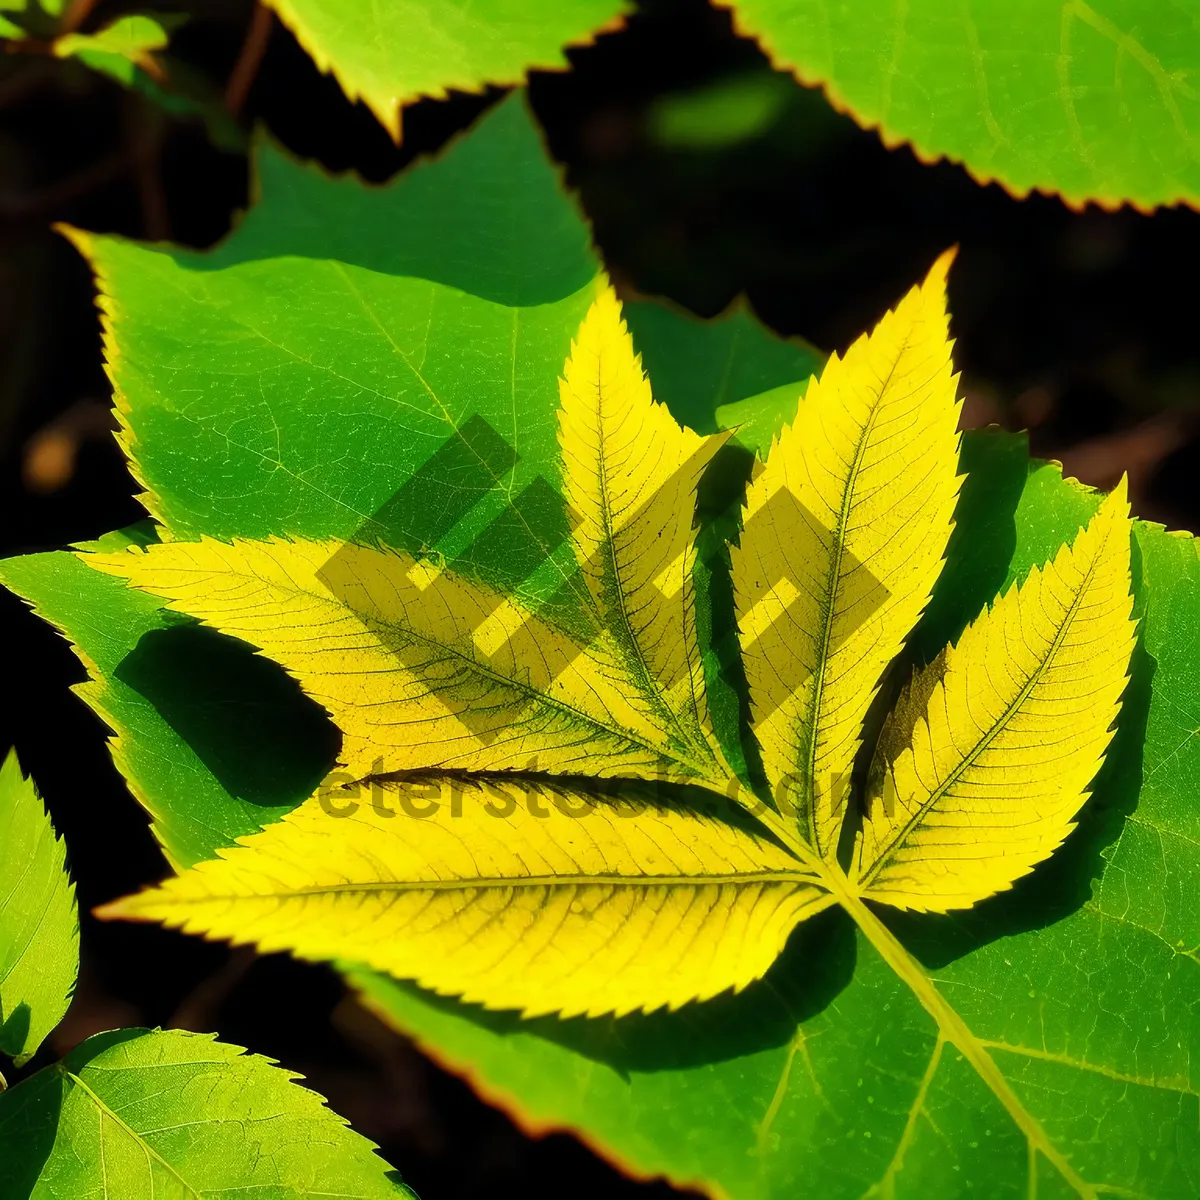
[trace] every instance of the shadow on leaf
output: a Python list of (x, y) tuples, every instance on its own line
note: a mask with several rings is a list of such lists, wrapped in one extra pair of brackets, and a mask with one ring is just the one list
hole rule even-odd
[(276, 663), (255, 653), (247, 644), (192, 623), (146, 633), (117, 667), (115, 677), (145, 697), (233, 797), (264, 806), (295, 804), (308, 797), (335, 761), (341, 740), (336, 728), (323, 712)]
[(0, 1195), (7, 1200), (29, 1200), (55, 1144), (63, 1100), (64, 1079), (58, 1068), (45, 1068), (0, 1095)]
[(21, 1000), (7, 1016), (0, 1008), (0, 1053), (15, 1058), (19, 1049), (24, 1046), (31, 1024), (31, 1011), (27, 1002)]

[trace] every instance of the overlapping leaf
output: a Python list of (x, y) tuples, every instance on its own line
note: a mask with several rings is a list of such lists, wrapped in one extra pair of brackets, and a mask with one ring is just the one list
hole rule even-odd
[(915, 676), (882, 732), (876, 759), (896, 753), (895, 762), (878, 764), (882, 787), (871, 797), (855, 857), (855, 873), (866, 897), (905, 907), (940, 911), (969, 906), (1007, 887), (1056, 850), (1070, 830), (1110, 741), (1135, 637), (1131, 614), (1128, 505), (1123, 482), (1076, 540), (974, 622), (956, 645)]
[(54, 1200), (91, 1196), (129, 1200), (248, 1193), (284, 1198), (336, 1195), (374, 1200), (412, 1196), (374, 1153), (372, 1145), (349, 1129), (315, 1094), (296, 1085), (297, 1075), (206, 1035), (133, 1029), (95, 1035), (54, 1066), (45, 1069), (0, 1096), (0, 1195)]
[[(613, 1022), (515, 1019), (453, 1002), (357, 969), (353, 975), (379, 1008), (536, 1125), (571, 1123), (637, 1169), (743, 1196), (791, 1195), (801, 1188), (832, 1196), (953, 1193), (966, 1187), (988, 1194), (1094, 1194), (1098, 1189), (1190, 1198), (1198, 1185), (1192, 1061), (1198, 1061), (1195, 960), (1177, 952), (1200, 942), (1186, 888), (1197, 872), (1190, 816), (1181, 798), (1200, 777), (1190, 683), (1195, 673), (1194, 600), (1200, 569), (1194, 543), (1137, 525), (1133, 574), (1144, 643), (1120, 711), (1118, 732), (1068, 844), (1013, 889), (955, 918), (921, 917), (896, 923), (902, 946), (827, 861), (809, 863), (859, 922), (858, 944), (836, 912), (804, 922), (765, 981), (681, 1011), (632, 1015)], [(1052, 561), (1094, 514), (1097, 499), (1048, 468), (1029, 470), (1023, 445), (994, 436), (967, 439), (962, 464), (968, 471), (942, 577), (903, 654), (919, 663), (933, 661), (1000, 594)], [(130, 446), (156, 465), (156, 502), (184, 517), (172, 530), (177, 539), (347, 536), (298, 488), (292, 509), (264, 512), (263, 490), (229, 488), (223, 495), (169, 454), (165, 426), (146, 419), (169, 393), (166, 374), (147, 387), (156, 362), (154, 330), (174, 317), (156, 312), (128, 274), (109, 289), (128, 300), (114, 333), (129, 418), (149, 434)], [(310, 425), (322, 411), (314, 388), (305, 402), (265, 377), (267, 417), (231, 396), (226, 432), (274, 439), (276, 462), (309, 445), (299, 414), (310, 404)], [(323, 203), (317, 186), (294, 189), (286, 205), (304, 221), (282, 224), (292, 252), (357, 226), (316, 219)], [(358, 465), (350, 487), (382, 478), (371, 439), (343, 439), (326, 427), (327, 440)], [(538, 384), (543, 428), (553, 433), (554, 376), (567, 356)], [(146, 794), (188, 808), (180, 780), (157, 779)], [(130, 739), (155, 744), (163, 727), (149, 705)], [(800, 859), (813, 852), (777, 818), (767, 818)], [(311, 461), (301, 473), (324, 486), (340, 478)], [(356, 194), (330, 182), (326, 195), (353, 209)], [(1109, 718), (1099, 711), (1087, 738), (1103, 744)], [(489, 187), (516, 169), (493, 157)], [(245, 831), (214, 828), (213, 848)], [(500, 552), (514, 543), (494, 533)], [(687, 792), (665, 797), (686, 806)]]
[(10, 752), (0, 768), (0, 1053), (15, 1059), (18, 1066), (29, 1060), (66, 1011), (78, 972), (78, 921), (73, 888), (65, 868), (65, 850), (56, 836), (32, 782), (23, 777), (15, 752)]
[[(562, 479), (574, 526), (571, 543), (600, 632), (583, 648), (526, 608), (448, 571), (383, 549), (286, 542), (172, 542), (83, 559), (258, 647), (283, 664), (343, 728), (346, 777), (355, 781), (423, 770), (516, 773), (513, 821), (494, 834), (480, 800), (425, 827), (401, 794), (400, 842), (390, 853), (373, 820), (333, 826), (322, 795), (217, 861), (109, 910), (318, 957), (347, 955), (491, 1006), (538, 1012), (622, 1012), (703, 998), (761, 976), (801, 917), (858, 892), (906, 907), (953, 907), (986, 898), (1057, 847), (1107, 744), (1131, 649), (1127, 517), (1110, 506), (1042, 588), (1039, 574), (1020, 591), (1015, 623), (998, 610), (1001, 649), (988, 654), (991, 617), (963, 638), (967, 670), (1010, 673), (1009, 691), (961, 701), (976, 744), (959, 727), (935, 741), (963, 754), (924, 795), (922, 772), (897, 772), (896, 812), (870, 815), (857, 874), (846, 879), (834, 858), (844, 814), (814, 787), (798, 808), (804, 844), (760, 856), (768, 876), (751, 871), (753, 845), (732, 861), (682, 797), (662, 811), (616, 806), (582, 826), (544, 804), (540, 775), (584, 775), (724, 783), (710, 731), (694, 623), (692, 518), (697, 481), (713, 451), (653, 401), (612, 293), (601, 294), (584, 321), (561, 380)], [(851, 774), (863, 719), (882, 672), (925, 605), (941, 565), (958, 488), (953, 382), (948, 359), (943, 261), (871, 335), (828, 366), (751, 487), (734, 573), (755, 734), (780, 808), (783, 778)], [(1028, 803), (1028, 767), (1007, 761), (1012, 741), (1076, 763), (1054, 805)], [(616, 874), (663, 882), (624, 890), (616, 914), (592, 906)], [(546, 928), (554, 967), (522, 957), (521, 931), (534, 954)], [(1007, 764), (997, 801), (974, 803), (973, 793)], [(685, 970), (676, 942), (659, 943), (661, 927), (676, 927), (691, 953)], [(956, 827), (972, 845), (955, 858), (944, 845)], [(689, 870), (671, 847), (682, 842), (699, 848)], [(731, 948), (745, 937), (754, 943), (753, 969)], [(776, 837), (790, 832), (767, 807), (757, 806)], [(1028, 710), (1066, 707), (1030, 728)], [(503, 837), (508, 856), (475, 853)], [(654, 829), (650, 856), (633, 821)], [(1087, 699), (1081, 707), (1063, 688), (1063, 674)], [(379, 939), (381, 912), (398, 936)], [(689, 913), (720, 912), (690, 929)], [(601, 853), (579, 855), (568, 848), (583, 841)], [(782, 584), (803, 600), (777, 603)], [(993, 815), (998, 802), (1009, 805), (1009, 823)]]
[(748, 492), (740, 546), (733, 555), (733, 581), (755, 729), (774, 798), (796, 809), (807, 838), (823, 857), (834, 857), (863, 720), (883, 674), (926, 604), (941, 566), (958, 489), (957, 401), (950, 360), (945, 305), (945, 256), (926, 281), (842, 358), (832, 355), (817, 386), (810, 387), (792, 425), (784, 429)]
[(529, 69), (565, 67), (564, 46), (589, 42), (600, 31), (620, 27), (627, 0), (574, 0), (568, 5), (542, 0), (268, 0), (323, 71), (332, 71), (350, 98), (363, 100), (398, 141), (401, 133), (401, 107), (423, 96), (444, 97), (449, 90), (478, 91), (488, 84), (520, 84)]
[(958, 160), (982, 181), (999, 180), (1021, 196), (1033, 188), (1061, 193), (1071, 204), (1094, 200), (1113, 208), (1128, 200), (1140, 207), (1200, 201), (1200, 155), (1195, 134), (1200, 107), (1192, 76), (1200, 49), (1200, 21), (1187, 6), (1141, 3), (1136, 0), (1070, 0), (1060, 5), (1006, 3), (1002, 0), (912, 0), (900, 5), (878, 0), (836, 7), (818, 0), (724, 0), (740, 32), (759, 38), (776, 65), (792, 70), (805, 83), (823, 86), (834, 102), (869, 127), (877, 127), (888, 144), (910, 142), (921, 157)]
[[(604, 1014), (679, 1005), (748, 984), (765, 972), (798, 922), (831, 902), (790, 854), (752, 831), (712, 817), (576, 786), (492, 777), (461, 781), (385, 782), (324, 795), (246, 843), (165, 883), (162, 890), (128, 898), (102, 910), (106, 915), (160, 921), (192, 931), (320, 959), (351, 958), (465, 999), (528, 1013)], [(370, 804), (354, 799), (370, 790)]]

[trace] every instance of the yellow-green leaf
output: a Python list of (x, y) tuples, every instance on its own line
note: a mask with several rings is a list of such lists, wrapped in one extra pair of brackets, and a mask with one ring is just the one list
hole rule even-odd
[(1129, 506), (1123, 481), (1084, 530), (1043, 569), (1034, 568), (1020, 588), (1011, 588), (929, 667), (917, 674), (881, 734), (874, 774), (887, 782), (872, 799), (856, 849), (855, 872), (864, 896), (904, 908), (939, 911), (965, 907), (1007, 888), (1056, 850), (1071, 829), (1111, 739), (1135, 638), (1131, 591)]
[(170, 606), (255, 645), (284, 666), (331, 715), (343, 733), (342, 761), (350, 778), (430, 768), (476, 771), (509, 770), (690, 779), (697, 773), (673, 746), (670, 730), (625, 685), (625, 674), (609, 635), (602, 632), (584, 644), (510, 597), (402, 552), (330, 541), (169, 542), (110, 554), (82, 553), (83, 562), (167, 600)]
[(738, 621), (755, 728), (769, 782), (780, 808), (794, 806), (804, 834), (825, 858), (836, 852), (849, 774), (860, 742), (862, 722), (882, 676), (923, 610), (942, 566), (959, 487), (956, 381), (950, 358), (944, 283), (952, 254), (945, 254), (925, 279), (841, 358), (834, 354), (800, 404), (795, 422), (781, 433), (748, 492), (741, 540), (732, 557)]
[(656, 403), (611, 288), (594, 302), (575, 341), (560, 384), (559, 439), (562, 452), (564, 491), (573, 515), (573, 548), (590, 596), (626, 670), (627, 690), (638, 696), (688, 757), (711, 764), (716, 776), (721, 755), (710, 725), (702, 663), (696, 635), (693, 530), (698, 479), (726, 437), (702, 437), (679, 425), (664, 405)]
[(765, 973), (796, 924), (832, 902), (790, 854), (746, 829), (703, 814), (556, 784), (494, 777), (484, 780), (433, 779), (381, 782), (337, 792), (323, 791), (278, 823), (156, 888), (108, 905), (100, 915), (153, 921), (269, 950), (289, 949), (303, 958), (357, 960), (437, 991), (527, 1013), (596, 1014), (671, 1007), (745, 986)]

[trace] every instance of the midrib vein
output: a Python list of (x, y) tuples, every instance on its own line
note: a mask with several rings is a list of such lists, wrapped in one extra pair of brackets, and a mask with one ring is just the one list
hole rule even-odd
[[(639, 639), (633, 629), (626, 602), (626, 593), (611, 517), (603, 395), (600, 381), (597, 377), (596, 389), (597, 473), (604, 547), (608, 560), (625, 646), (640, 690), (647, 698), (660, 717), (672, 727), (682, 742), (694, 753), (699, 749), (690, 732), (684, 728), (678, 716), (667, 702), (655, 673), (647, 662)], [(701, 748), (706, 752), (710, 749), (705, 745)]]
[(847, 878), (837, 865), (819, 861), (812, 864), (820, 872), (822, 882), (854, 920), (864, 935), (887, 964), (908, 987), (936, 1024), (942, 1038), (956, 1047), (996, 1097), (1025, 1137), (1031, 1149), (1043, 1155), (1082, 1200), (1099, 1200), (1099, 1189), (1082, 1178), (1015, 1093), (989, 1052), (988, 1046), (974, 1034), (963, 1018), (943, 996), (927, 973), (863, 901), (855, 884)]
[[(76, 1086), (80, 1088), (96, 1107), (100, 1114), (108, 1118), (140, 1147), (149, 1162), (158, 1162), (195, 1200), (202, 1200), (201, 1193), (197, 1190), (135, 1130), (130, 1126), (116, 1113), (77, 1075), (65, 1068), (60, 1067), (64, 1075)], [(103, 1134), (101, 1130), (100, 1142), (103, 1149)]]
[[(665, 887), (696, 887), (723, 885), (745, 886), (763, 883), (788, 883), (810, 886), (815, 882), (811, 874), (803, 871), (775, 870), (707, 874), (635, 875), (614, 873), (588, 873), (477, 877), (473, 878), (402, 881), (347, 881), (335, 884), (244, 894), (205, 894), (203, 901), (225, 900), (280, 899), (372, 893), (393, 893), (586, 886)], [(185, 899), (180, 907), (189, 906)]]
[(844, 557), (844, 538), (857, 480), (875, 422), (898, 363), (907, 347), (907, 341), (889, 370), (860, 435), (855, 454), (843, 491), (837, 526), (834, 532), (828, 586), (822, 621), (821, 644), (814, 676), (811, 732), (805, 752), (808, 801), (808, 822), (810, 839), (823, 858), (830, 849), (823, 844), (816, 806), (817, 799), (816, 772), (817, 747), (821, 731), (821, 712), (841, 568)]
[[(652, 754), (670, 758), (693, 773), (698, 773), (697, 765), (665, 748), (653, 745), (627, 728), (614, 724), (608, 724), (576, 707), (565, 703), (514, 678), (503, 675), (447, 643), (403, 625), (357, 611), (342, 605), (368, 628), (373, 625), (384, 630), (396, 630), (418, 642), (454, 657), (467, 669), (485, 677), (500, 686), (516, 692), (536, 702), (571, 716), (619, 740), (636, 746)], [(271, 585), (280, 592), (316, 600), (326, 604), (332, 603), (328, 596), (306, 588), (292, 580), (291, 587), (280, 581)], [(143, 587), (147, 591), (156, 594), (151, 587)], [(167, 598), (170, 603), (184, 603)], [(189, 612), (181, 607), (178, 611)]]

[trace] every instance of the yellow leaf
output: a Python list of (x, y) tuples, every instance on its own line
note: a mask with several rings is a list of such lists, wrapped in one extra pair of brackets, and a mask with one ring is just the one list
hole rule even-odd
[(698, 479), (727, 436), (704, 438), (679, 425), (663, 405), (655, 402), (611, 288), (594, 302), (573, 345), (560, 386), (559, 434), (564, 490), (573, 518), (573, 548), (590, 595), (624, 665), (628, 691), (641, 697), (645, 706), (691, 756), (711, 763), (716, 776), (722, 758), (710, 725), (702, 663), (696, 635), (693, 572), (695, 553), (693, 530)]
[(942, 565), (959, 488), (956, 377), (952, 372), (945, 299), (950, 253), (938, 260), (926, 280), (840, 358), (835, 355), (801, 401), (795, 423), (780, 434), (747, 494), (740, 547), (732, 553), (738, 622), (755, 731), (776, 802), (782, 809), (795, 808), (803, 833), (824, 858), (836, 855), (848, 779), (860, 741), (863, 720), (885, 670), (924, 609)]
[(513, 599), (400, 552), (332, 542), (273, 540), (222, 542), (206, 538), (198, 543), (170, 542), (108, 554), (81, 554), (87, 564), (167, 600), (170, 606), (255, 645), (285, 667), (330, 714), (343, 733), (342, 763), (353, 778), (434, 767), (469, 771), (514, 770), (689, 780), (709, 768), (692, 765), (673, 743), (671, 732), (627, 685), (610, 637), (604, 633), (584, 646)]
[(525, 1013), (600, 1014), (675, 1006), (745, 986), (765, 973), (797, 923), (832, 903), (788, 853), (747, 830), (707, 816), (555, 784), (492, 777), (485, 780), (397, 780), (337, 793), (321, 792), (286, 818), (158, 887), (102, 908), (100, 915), (152, 921), (273, 951), (286, 948), (304, 958), (357, 960), (434, 990)]
[(965, 907), (1009, 887), (1059, 846), (1071, 828), (1110, 742), (1136, 636), (1130, 589), (1130, 525), (1124, 480), (1084, 530), (1043, 569), (1034, 569), (1020, 588), (1012, 588), (975, 621), (934, 665), (918, 673), (881, 735), (874, 775), (889, 782), (872, 800), (856, 850), (854, 872), (864, 896), (904, 908), (939, 911)]

